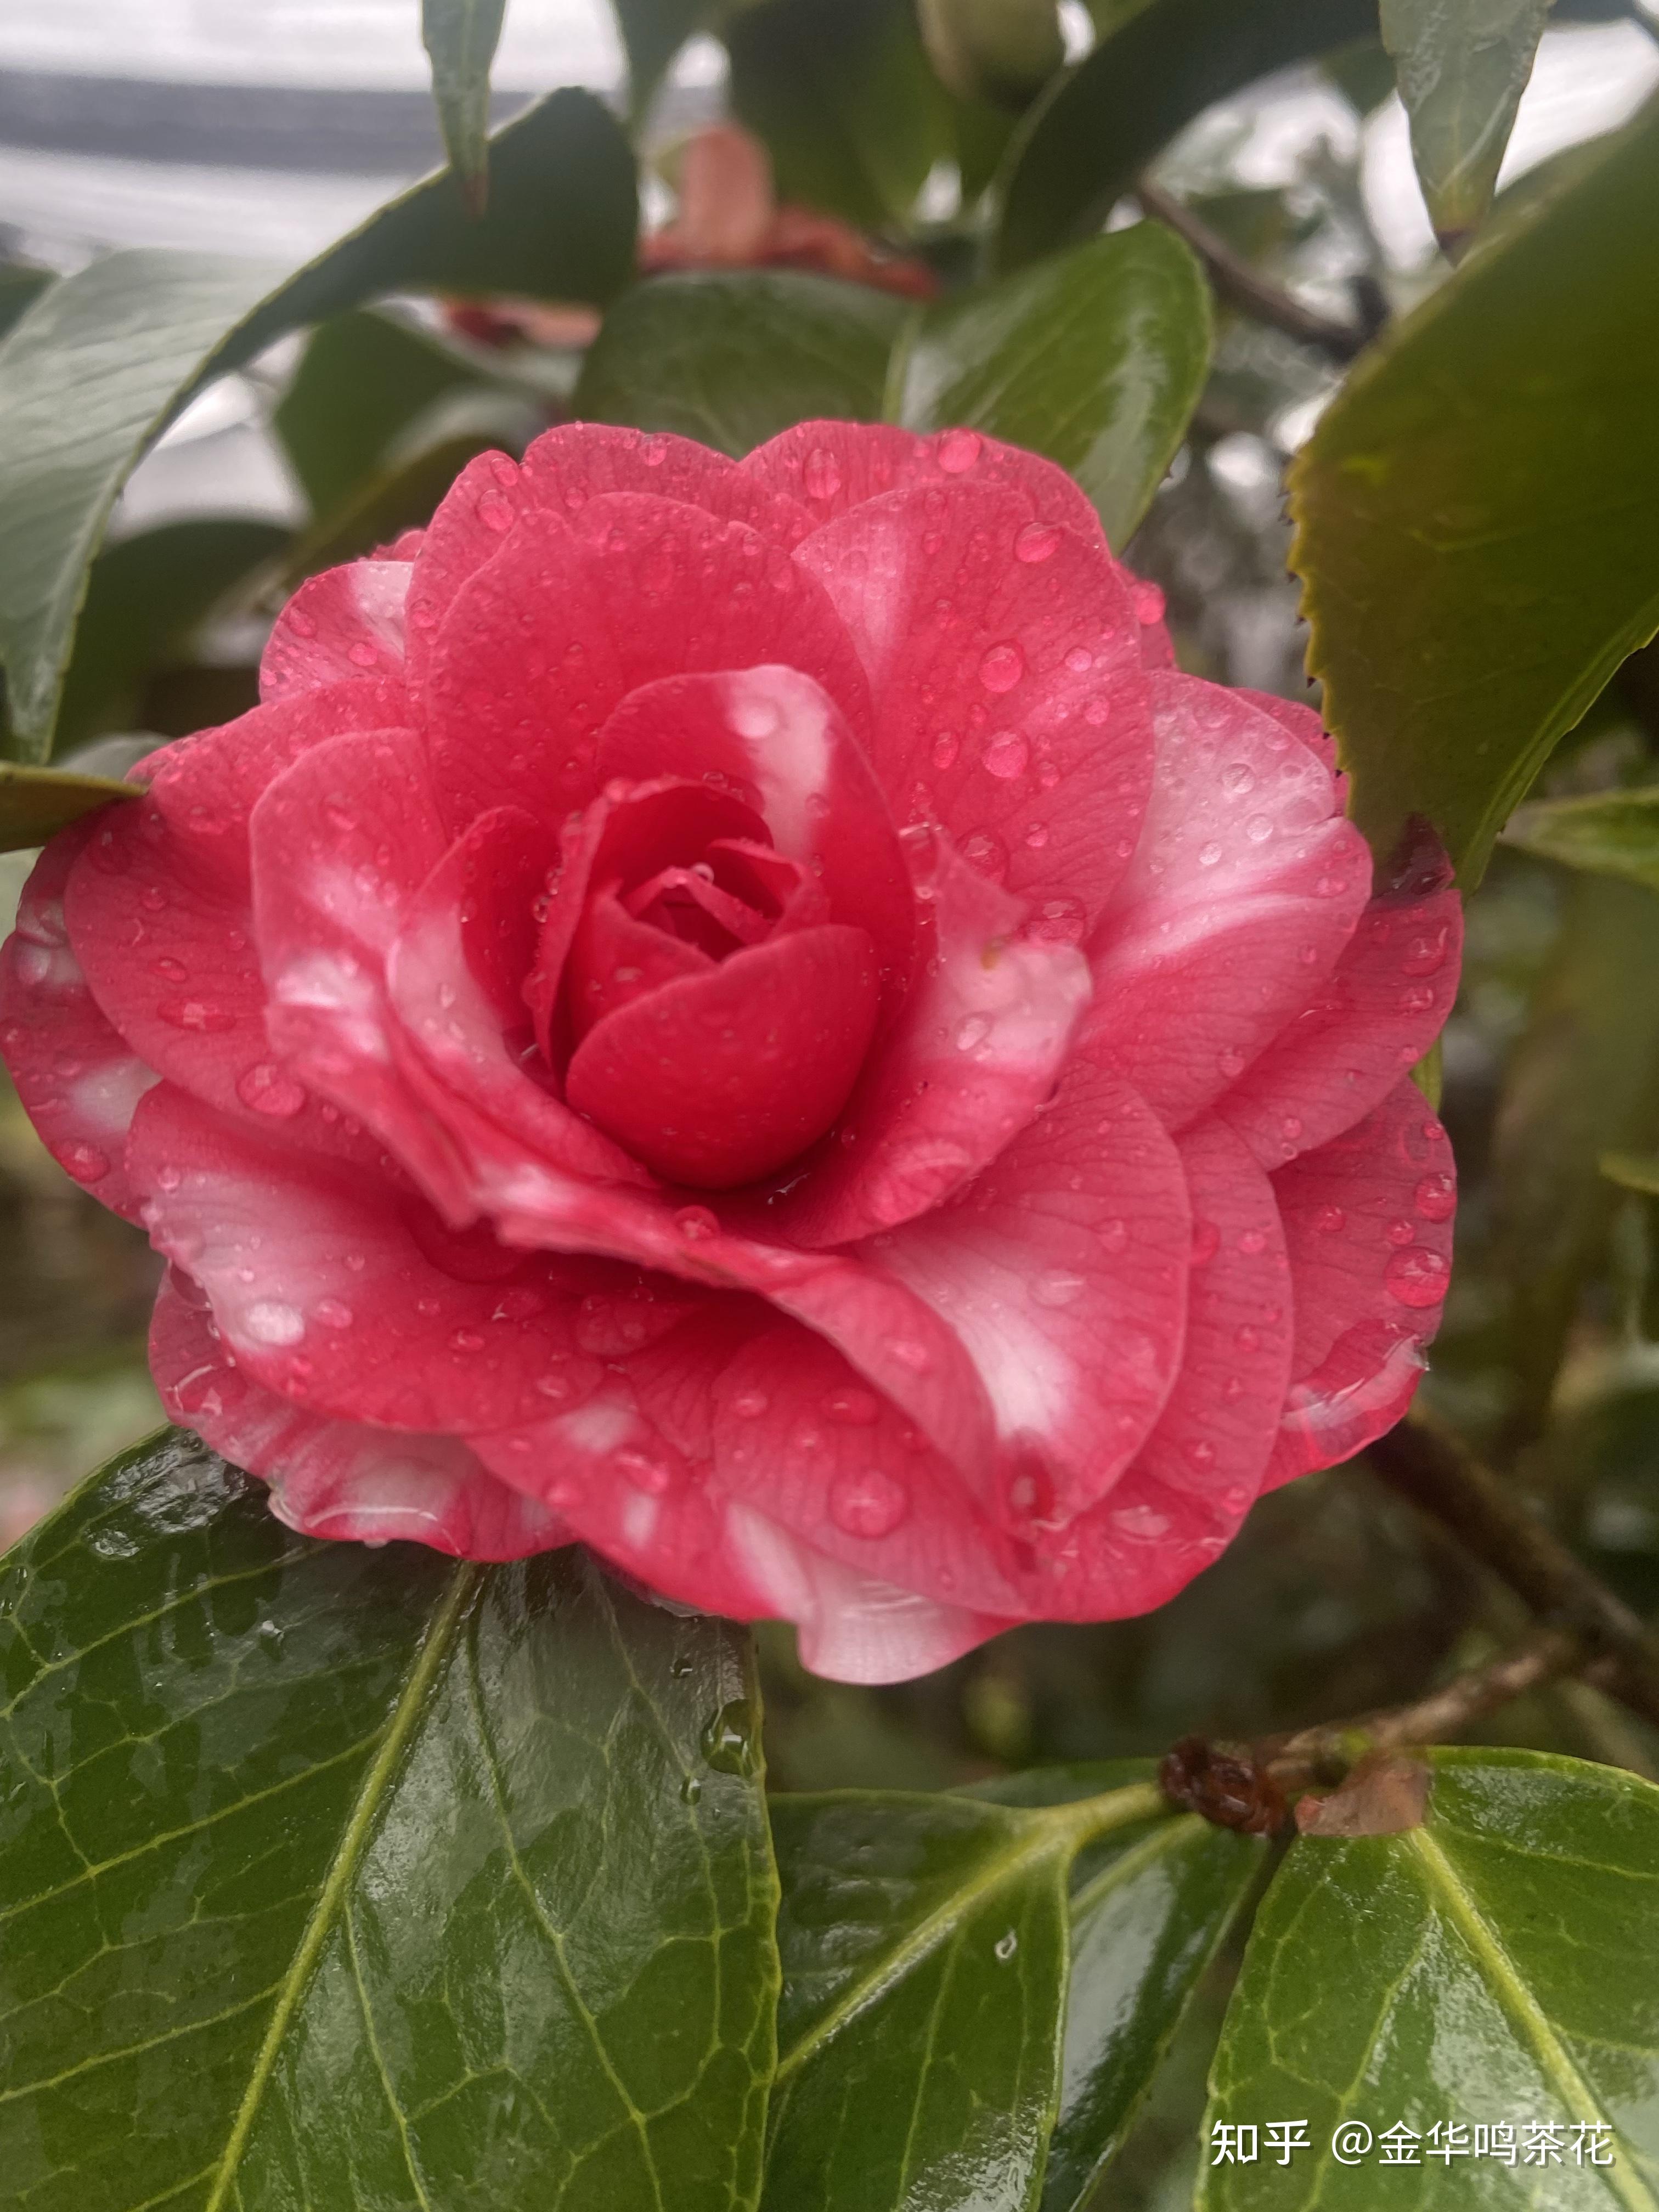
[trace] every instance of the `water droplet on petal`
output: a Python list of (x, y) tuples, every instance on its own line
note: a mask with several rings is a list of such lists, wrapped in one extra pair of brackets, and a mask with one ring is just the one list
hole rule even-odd
[(1109, 1516), (1111, 1525), (1123, 1535), (1135, 1541), (1155, 1541), (1168, 1534), (1170, 1525), (1168, 1516), (1146, 1505), (1133, 1505), (1112, 1512)]
[(734, 1414), (742, 1419), (747, 1419), (757, 1418), (768, 1410), (770, 1402), (766, 1394), (755, 1390), (747, 1390), (738, 1395), (732, 1401), (732, 1409)]
[(94, 1146), (82, 1142), (76, 1142), (67, 1146), (56, 1155), (67, 1171), (85, 1185), (99, 1182), (109, 1173), (111, 1164), (106, 1155)]
[(981, 1014), (973, 1014), (963, 1018), (957, 1027), (954, 1037), (955, 1048), (960, 1052), (969, 1052), (985, 1042), (991, 1034), (993, 1025), (989, 1018)]
[(1228, 1048), (1218, 1055), (1217, 1064), (1219, 1073), (1229, 1080), (1235, 1079), (1242, 1073), (1246, 1063), (1244, 1053), (1234, 1048)]
[(1195, 1219), (1193, 1225), (1190, 1251), (1190, 1263), (1195, 1267), (1206, 1265), (1213, 1259), (1219, 1247), (1220, 1231), (1218, 1224), (1209, 1220)]
[(1223, 858), (1223, 848), (1219, 842), (1212, 840), (1206, 842), (1199, 848), (1197, 857), (1200, 866), (1207, 868), (1216, 866)]
[(842, 486), (842, 474), (834, 454), (829, 448), (815, 447), (809, 453), (803, 468), (803, 484), (809, 497), (822, 501), (832, 501)]
[(1254, 771), (1244, 762), (1235, 762), (1224, 768), (1220, 780), (1224, 789), (1231, 796), (1244, 796), (1254, 789), (1256, 779)]
[(380, 657), (377, 648), (366, 640), (357, 640), (348, 649), (348, 657), (354, 665), (368, 669), (376, 665)]
[(1426, 1176), (1417, 1184), (1413, 1195), (1415, 1206), (1420, 1216), (1431, 1222), (1439, 1223), (1449, 1219), (1455, 1210), (1455, 1182), (1450, 1174), (1438, 1173)]
[(1033, 1303), (1046, 1308), (1057, 1309), (1074, 1304), (1087, 1288), (1085, 1279), (1076, 1273), (1057, 1268), (1040, 1271), (1030, 1281), (1030, 1296)]
[(1002, 732), (993, 738), (982, 754), (982, 763), (987, 772), (1000, 780), (1009, 781), (1024, 774), (1030, 763), (1030, 748), (1026, 739), (1017, 732)]
[(237, 1016), (210, 1001), (191, 999), (162, 1002), (156, 1009), (159, 1018), (172, 1026), (187, 1032), (201, 1034), (222, 1034), (237, 1026)]
[(1016, 559), (1024, 564), (1037, 564), (1048, 561), (1058, 549), (1061, 541), (1061, 531), (1058, 526), (1038, 521), (1028, 524), (1019, 531), (1013, 542)]
[(303, 1316), (296, 1308), (281, 1301), (262, 1300), (251, 1304), (241, 1316), (242, 1332), (259, 1343), (284, 1346), (297, 1342), (304, 1334), (305, 1325)]
[(994, 694), (1003, 694), (1012, 690), (1020, 681), (1025, 671), (1024, 654), (1017, 642), (1006, 641), (989, 647), (981, 659), (978, 672), (981, 683)]
[(448, 1340), (451, 1348), (458, 1352), (471, 1353), (483, 1350), (486, 1340), (483, 1335), (476, 1330), (459, 1327), (451, 1334)]
[(1409, 975), (1422, 976), (1436, 973), (1443, 966), (1447, 957), (1448, 928), (1443, 925), (1437, 931), (1415, 937), (1409, 941), (1401, 963), (1403, 972)]
[(353, 1310), (343, 1302), (331, 1297), (325, 1297), (319, 1302), (313, 1310), (314, 1318), (325, 1326), (336, 1330), (343, 1330), (352, 1326), (355, 1317)]
[(720, 1224), (717, 1218), (710, 1209), (697, 1206), (689, 1206), (677, 1211), (674, 1216), (675, 1224), (682, 1237), (690, 1242), (702, 1241), (718, 1234)]
[(238, 1079), (236, 1088), (239, 1097), (251, 1109), (274, 1118), (289, 1118), (301, 1111), (306, 1103), (307, 1095), (303, 1086), (272, 1062), (259, 1062), (248, 1069)]
[(913, 1372), (921, 1373), (927, 1371), (933, 1365), (933, 1354), (926, 1345), (917, 1340), (898, 1339), (891, 1346), (892, 1358), (902, 1366)]
[(1332, 1235), (1340, 1232), (1346, 1224), (1346, 1216), (1343, 1208), (1332, 1203), (1318, 1207), (1313, 1218), (1314, 1226), (1318, 1232), (1324, 1235)]
[(1419, 983), (1409, 987), (1401, 994), (1397, 1004), (1399, 1012), (1407, 1015), (1431, 1011), (1436, 1002), (1436, 994), (1432, 986), (1425, 983)]
[(909, 1494), (902, 1485), (878, 1468), (839, 1475), (830, 1486), (829, 1510), (831, 1520), (844, 1534), (872, 1540), (889, 1534), (902, 1522), (910, 1508)]
[(1081, 646), (1075, 646), (1068, 650), (1065, 657), (1065, 665), (1073, 673), (1082, 674), (1091, 670), (1094, 665), (1094, 656), (1088, 649)]
[(1438, 1304), (1444, 1296), (1449, 1273), (1448, 1261), (1442, 1255), (1426, 1247), (1413, 1246), (1394, 1252), (1384, 1270), (1384, 1281), (1392, 1296), (1407, 1307), (1424, 1308)]
[(963, 474), (975, 465), (982, 450), (983, 441), (979, 434), (965, 428), (948, 431), (940, 440), (936, 451), (937, 464), (946, 474)]
[(515, 514), (511, 504), (497, 491), (491, 491), (484, 494), (478, 501), (476, 510), (479, 520), (486, 528), (497, 534), (504, 533), (512, 528)]
[(959, 739), (950, 732), (941, 732), (935, 738), (932, 749), (932, 757), (934, 766), (940, 770), (946, 770), (952, 767), (958, 757), (960, 748)]

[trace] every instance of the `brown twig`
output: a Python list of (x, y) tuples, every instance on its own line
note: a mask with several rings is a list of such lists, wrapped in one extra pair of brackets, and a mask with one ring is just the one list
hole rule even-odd
[(1202, 260), (1219, 295), (1243, 312), (1323, 352), (1340, 364), (1352, 360), (1363, 349), (1369, 335), (1358, 326), (1337, 321), (1310, 308), (1263, 275), (1240, 255), (1212, 228), (1164, 188), (1142, 178), (1133, 189), (1146, 213), (1167, 225), (1188, 243)]
[(1262, 1746), (1266, 1765), (1284, 1790), (1335, 1783), (1364, 1753), (1442, 1742), (1461, 1735), (1471, 1723), (1543, 1684), (1573, 1671), (1594, 1671), (1608, 1662), (1586, 1662), (1588, 1647), (1583, 1637), (1564, 1627), (1541, 1628), (1502, 1657), (1464, 1673), (1410, 1704), (1346, 1722), (1316, 1726), (1294, 1734), (1275, 1747)]
[(1365, 1457), (1380, 1479), (1450, 1531), (1472, 1554), (1512, 1589), (1544, 1623), (1578, 1638), (1587, 1654), (1611, 1663), (1580, 1669), (1652, 1725), (1659, 1728), (1659, 1643), (1636, 1613), (1607, 1589), (1509, 1487), (1445, 1432), (1413, 1416), (1369, 1447)]

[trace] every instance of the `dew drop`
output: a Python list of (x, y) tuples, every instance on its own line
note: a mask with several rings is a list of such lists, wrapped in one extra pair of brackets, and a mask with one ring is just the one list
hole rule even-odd
[(874, 1468), (838, 1476), (830, 1486), (828, 1504), (830, 1519), (844, 1534), (873, 1540), (889, 1534), (902, 1523), (909, 1510), (910, 1498), (905, 1487), (883, 1470)]
[(1402, 1218), (1392, 1220), (1387, 1224), (1384, 1231), (1385, 1239), (1392, 1247), (1402, 1248), (1413, 1243), (1417, 1233), (1413, 1223)]
[(514, 518), (514, 507), (497, 491), (485, 493), (478, 501), (476, 510), (480, 522), (492, 532), (501, 534), (511, 529)]
[(375, 667), (380, 657), (375, 647), (365, 640), (359, 640), (353, 642), (348, 649), (348, 657), (354, 665), (367, 669)]
[(674, 1216), (675, 1224), (682, 1237), (690, 1242), (703, 1241), (719, 1233), (719, 1220), (710, 1209), (698, 1206), (689, 1206), (677, 1211)]
[(1231, 796), (1245, 796), (1255, 788), (1256, 780), (1254, 771), (1244, 762), (1234, 762), (1224, 768), (1220, 779), (1223, 788)]
[(1199, 1219), (1194, 1221), (1190, 1249), (1190, 1263), (1196, 1267), (1206, 1265), (1213, 1259), (1219, 1247), (1220, 1233), (1218, 1225), (1212, 1221)]
[(755, 1390), (748, 1390), (739, 1394), (732, 1401), (732, 1410), (739, 1419), (750, 1419), (758, 1418), (768, 1410), (770, 1401), (766, 1394)]
[(331, 1297), (325, 1297), (318, 1303), (313, 1310), (315, 1319), (331, 1329), (343, 1330), (352, 1326), (355, 1317), (353, 1310), (343, 1302)]
[(1218, 1055), (1217, 1063), (1219, 1073), (1229, 1080), (1235, 1079), (1242, 1073), (1246, 1063), (1244, 1053), (1234, 1048), (1228, 1048)]
[(1147, 1542), (1158, 1540), (1168, 1534), (1170, 1525), (1168, 1516), (1146, 1505), (1134, 1505), (1115, 1511), (1109, 1516), (1112, 1526), (1132, 1540)]
[(872, 1393), (857, 1387), (849, 1386), (835, 1391), (825, 1401), (825, 1411), (831, 1420), (846, 1425), (864, 1426), (873, 1425), (879, 1417), (880, 1402)]
[(1436, 973), (1445, 964), (1449, 929), (1443, 926), (1437, 931), (1415, 937), (1409, 941), (1401, 964), (1403, 973), (1413, 976), (1424, 976)]
[(755, 1766), (755, 1717), (749, 1699), (739, 1698), (723, 1705), (706, 1724), (702, 1735), (702, 1749), (709, 1765), (720, 1771), (738, 1775), (750, 1774)]
[(1214, 867), (1223, 858), (1223, 848), (1218, 842), (1211, 840), (1198, 848), (1197, 858), (1200, 866), (1206, 868)]
[(994, 1955), (1000, 1962), (1006, 1963), (1017, 1954), (1018, 1941), (1016, 1930), (1010, 1929), (999, 1937), (994, 1946)]
[(1258, 1255), (1265, 1249), (1267, 1241), (1265, 1232), (1258, 1230), (1246, 1230), (1237, 1237), (1237, 1249), (1243, 1254), (1251, 1256)]
[(1030, 1296), (1034, 1304), (1048, 1309), (1058, 1309), (1073, 1304), (1087, 1288), (1085, 1279), (1073, 1273), (1058, 1268), (1040, 1271), (1030, 1281)]
[(1066, 896), (1043, 902), (1029, 927), (1028, 934), (1042, 943), (1078, 945), (1086, 932), (1087, 911), (1080, 900)]
[(978, 672), (980, 681), (988, 690), (998, 695), (1008, 693), (1019, 683), (1025, 672), (1024, 654), (1017, 642), (1005, 641), (988, 647), (981, 659)]
[(1346, 1216), (1343, 1207), (1332, 1204), (1327, 1204), (1318, 1208), (1313, 1218), (1315, 1229), (1322, 1235), (1334, 1235), (1341, 1231), (1346, 1225)]
[(1413, 1246), (1395, 1252), (1384, 1268), (1384, 1281), (1393, 1297), (1410, 1308), (1424, 1308), (1438, 1304), (1444, 1295), (1449, 1272), (1446, 1258), (1425, 1246)]
[(972, 833), (964, 839), (962, 848), (963, 855), (976, 870), (994, 881), (1000, 882), (1007, 871), (1009, 857), (1006, 847), (996, 834), (985, 829)]
[(803, 483), (809, 497), (822, 501), (832, 501), (842, 488), (842, 474), (833, 453), (822, 447), (811, 449), (803, 467)]
[(1437, 1173), (1425, 1176), (1417, 1185), (1413, 1195), (1415, 1206), (1419, 1215), (1431, 1222), (1440, 1223), (1449, 1218), (1455, 1209), (1455, 1182), (1450, 1174)]
[(940, 732), (933, 741), (931, 756), (934, 767), (940, 770), (947, 770), (955, 764), (960, 751), (959, 738), (949, 732)]
[(991, 1034), (993, 1025), (989, 1018), (981, 1014), (974, 1014), (964, 1018), (957, 1025), (954, 1036), (955, 1048), (961, 1053), (971, 1052), (985, 1042)]
[(483, 1350), (486, 1340), (478, 1331), (459, 1327), (451, 1334), (448, 1340), (451, 1348), (458, 1352), (471, 1353)]
[(158, 1005), (156, 1011), (160, 1018), (180, 1030), (200, 1034), (222, 1034), (237, 1026), (237, 1016), (210, 1001), (191, 999), (165, 1001)]
[(933, 1365), (933, 1355), (928, 1347), (919, 1340), (908, 1339), (898, 1339), (891, 1346), (892, 1357), (897, 1364), (912, 1372), (921, 1373), (927, 1371)]
[(665, 1460), (632, 1449), (616, 1453), (614, 1465), (624, 1479), (650, 1496), (661, 1496), (670, 1489), (673, 1481), (673, 1469)]
[(681, 1801), (690, 1807), (696, 1807), (700, 1802), (702, 1793), (702, 1784), (696, 1775), (689, 1775), (683, 1780), (680, 1791)]
[(284, 1346), (296, 1342), (304, 1335), (304, 1317), (295, 1307), (282, 1302), (264, 1300), (250, 1304), (242, 1316), (242, 1331), (259, 1343)]
[(1409, 987), (1401, 993), (1397, 1002), (1398, 1011), (1406, 1014), (1416, 1014), (1431, 1010), (1436, 1003), (1436, 994), (1432, 986), (1425, 983), (1418, 983)]
[(1088, 672), (1094, 666), (1094, 656), (1087, 648), (1079, 645), (1070, 648), (1065, 656), (1065, 665), (1073, 673), (1081, 674)]
[(1201, 1439), (1188, 1443), (1184, 1448), (1184, 1455), (1191, 1465), (1200, 1471), (1213, 1466), (1216, 1457), (1215, 1447), (1208, 1442)]
[(109, 1173), (111, 1164), (106, 1155), (93, 1145), (76, 1141), (66, 1146), (56, 1155), (64, 1167), (82, 1184), (91, 1184), (102, 1179)]
[(978, 433), (965, 428), (957, 428), (947, 432), (941, 439), (936, 450), (937, 465), (948, 475), (963, 474), (975, 465), (982, 450), (983, 441)]
[(306, 1103), (307, 1095), (303, 1086), (273, 1063), (260, 1062), (249, 1068), (238, 1079), (236, 1088), (239, 1097), (249, 1109), (273, 1118), (289, 1118), (300, 1112)]
[(1256, 814), (1245, 822), (1245, 834), (1252, 843), (1261, 844), (1272, 837), (1273, 827), (1271, 818), (1264, 814)]
[(1002, 732), (994, 737), (987, 746), (982, 755), (982, 764), (988, 774), (1002, 781), (1010, 781), (1024, 774), (1030, 763), (1030, 747), (1024, 738), (1015, 732)]
[(1040, 522), (1031, 522), (1020, 530), (1014, 539), (1014, 552), (1017, 560), (1024, 564), (1033, 565), (1047, 562), (1058, 549), (1061, 540), (1061, 532), (1058, 526)]

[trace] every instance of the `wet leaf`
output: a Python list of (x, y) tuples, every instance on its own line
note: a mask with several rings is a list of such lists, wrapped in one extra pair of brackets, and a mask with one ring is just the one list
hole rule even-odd
[(138, 2206), (322, 2212), (428, 2206), (450, 2212), (644, 2212), (664, 2204), (718, 2212), (754, 2204), (773, 2035), (775, 1889), (757, 1759), (706, 1758), (704, 1729), (753, 1695), (746, 1638), (727, 1624), (675, 1616), (627, 1595), (574, 1551), (501, 1569), (459, 1565), (413, 1545), (325, 1544), (292, 1535), (268, 1513), (264, 1490), (173, 1431), (115, 1462), (9, 1558), (0, 1666), (9, 1701), (0, 1731), (0, 2005), (9, 2057), (0, 2152), (8, 2199), (39, 2212), (136, 2212)]
[(684, 272), (651, 279), (631, 289), (611, 307), (587, 356), (575, 395), (574, 410), (583, 417), (685, 434), (737, 457), (797, 422), (820, 416), (866, 421), (880, 419), (892, 345), (912, 308), (888, 293), (793, 271)]
[(1504, 841), (1539, 855), (1583, 870), (1620, 877), (1659, 890), (1659, 786), (1540, 803), (1522, 809), (1505, 830)]
[(290, 533), (279, 526), (252, 519), (204, 517), (167, 522), (124, 538), (100, 552), (93, 563), (58, 714), (58, 743), (67, 748), (98, 733), (137, 727), (143, 678), (177, 659), (198, 627), (237, 586), (283, 552)]
[[(1204, 2212), (1370, 2211), (1388, 2201), (1503, 2209), (1545, 2203), (1555, 2212), (1652, 2212), (1659, 2172), (1659, 1790), (1626, 1772), (1538, 1753), (1470, 1748), (1432, 1752), (1433, 1784), (1424, 1824), (1404, 1832), (1345, 1838), (1304, 1837), (1293, 1844), (1259, 1910), (1213, 2066), (1206, 2127), (1304, 2119), (1310, 2142), (1282, 2165), (1262, 2136), (1255, 2163), (1206, 2162), (1198, 2197)], [(1516, 2165), (1472, 2154), (1475, 2124), (1513, 2127)], [(1413, 2174), (1379, 2173), (1386, 2130), (1411, 2130)], [(1371, 2147), (1348, 2165), (1332, 2154), (1334, 2132), (1348, 2123), (1370, 2130)], [(1555, 2130), (1556, 2155), (1523, 2157), (1532, 2126)], [(1445, 2161), (1433, 2155), (1449, 2127), (1466, 2130)], [(1602, 2143), (1614, 2163), (1591, 2166), (1589, 2145)]]
[(489, 71), (502, 27), (507, 0), (422, 0), (421, 34), (431, 64), (433, 93), (446, 149), (475, 213), (482, 213), (487, 200), (489, 168), (486, 148), (489, 95)]
[(841, 216), (871, 230), (905, 220), (934, 161), (953, 152), (949, 100), (926, 60), (909, 0), (763, 0), (738, 9), (723, 32), (731, 60), (731, 96), (735, 116), (763, 140), (772, 158), (778, 198)]
[(1069, 470), (1095, 501), (1111, 544), (1121, 550), (1141, 518), (1177, 448), (1207, 375), (1212, 335), (1208, 290), (1196, 261), (1182, 243), (1161, 225), (1142, 222), (1047, 259), (1030, 270), (959, 295), (926, 312), (905, 354), (898, 408), (900, 419), (921, 429), (964, 423), (1044, 453)]
[(1066, 1979), (1068, 1870), (1080, 1845), (1117, 1827), (1140, 1826), (1164, 1809), (1155, 1785), (1142, 1781), (1088, 1805), (1022, 1809), (961, 1797), (859, 1792), (772, 1801), (782, 1893), (778, 1933), (784, 1978), (763, 2203), (769, 2212), (927, 2212), (949, 2205), (1017, 2212), (1036, 2206), (1059, 2088)]
[[(1071, 1962), (1059, 2112), (1050, 2144), (1041, 2203), (1043, 2212), (1070, 2212), (1086, 2204), (1103, 2169), (1119, 2148), (1206, 1969), (1260, 1876), (1267, 1844), (1187, 1815), (1115, 1832), (1081, 1856), (1073, 1869), (1070, 1910)], [(1062, 1803), (1152, 1778), (1151, 1762), (1118, 1762), (1029, 1771), (969, 1792), (1004, 1804)]]
[(1455, 251), (1486, 215), (1516, 112), (1550, 10), (1551, 0), (1380, 0), (1380, 24), (1383, 43), (1395, 61), (1398, 88), (1409, 119), (1414, 164), (1433, 228), (1448, 252)]
[(0, 763), (0, 851), (26, 850), (43, 844), (62, 827), (112, 800), (136, 796), (133, 787), (103, 777)]
[(1413, 812), (1434, 822), (1469, 885), (1479, 880), (1496, 835), (1556, 742), (1582, 715), (1623, 659), (1659, 627), (1659, 555), (1651, 520), (1659, 505), (1659, 426), (1649, 366), (1659, 347), (1659, 103), (1526, 222), (1492, 240), (1361, 363), (1291, 469), (1294, 568), (1303, 580), (1310, 672), (1324, 680), (1324, 714), (1353, 776), (1352, 810), (1379, 853), (1389, 851)]
[(1146, 3), (1109, 21), (1094, 50), (1038, 100), (1017, 133), (1003, 173), (1000, 219), (993, 251), (997, 267), (1015, 269), (1097, 226), (1153, 156), (1202, 110), (1260, 77), (1376, 32), (1376, 0), (1146, 0)]
[(529, 109), (491, 140), (492, 204), (482, 221), (468, 217), (456, 178), (447, 171), (411, 189), (294, 276), (235, 258), (152, 248), (116, 253), (50, 287), (14, 328), (0, 350), (0, 636), (15, 750), (34, 760), (48, 752), (88, 569), (121, 485), (146, 448), (194, 393), (286, 332), (389, 291), (434, 289), (602, 301), (624, 282), (631, 264), (635, 216), (632, 159), (615, 119), (586, 92), (563, 91)]

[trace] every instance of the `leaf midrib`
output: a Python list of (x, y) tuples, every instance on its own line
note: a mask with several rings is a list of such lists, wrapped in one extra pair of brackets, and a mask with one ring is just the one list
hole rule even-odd
[(375, 1825), (375, 1820), (430, 1693), (452, 1650), (457, 1630), (482, 1578), (482, 1569), (470, 1565), (458, 1568), (448, 1591), (434, 1614), (394, 1708), (381, 1745), (364, 1778), (337, 1851), (277, 1996), (270, 2020), (230, 2131), (204, 2212), (223, 2212), (286, 2035), (300, 2007)]
[[(1431, 1892), (1437, 1894), (1500, 2003), (1531, 2045), (1547, 2075), (1577, 2123), (1611, 2126), (1610, 2117), (1565, 2048), (1445, 1852), (1425, 1826), (1411, 1832), (1407, 1839), (1419, 1858)], [(1626, 2162), (1596, 2169), (1630, 2212), (1659, 2212), (1659, 2200)]]

